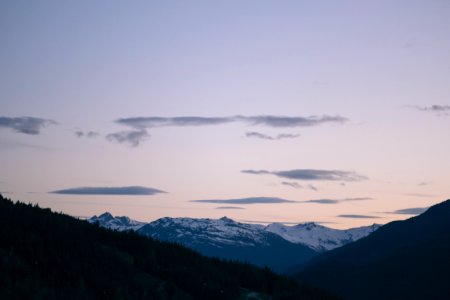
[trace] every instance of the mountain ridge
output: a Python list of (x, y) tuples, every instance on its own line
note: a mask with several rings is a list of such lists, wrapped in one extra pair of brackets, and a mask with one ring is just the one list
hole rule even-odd
[(403, 221), (395, 221), (385, 225), (372, 234), (355, 242), (322, 254), (312, 259), (301, 272), (293, 276), (301, 283), (315, 284), (322, 288), (326, 288), (348, 299), (450, 299), (450, 287), (448, 283), (450, 279), (450, 255), (450, 199), (431, 207), (422, 214)]
[[(334, 229), (312, 222), (300, 223), (296, 225), (288, 226), (281, 223), (271, 223), (267, 225), (253, 224), (239, 222), (225, 216), (218, 219), (202, 218), (176, 217), (177, 218), (164, 217), (148, 223), (133, 220), (126, 216), (114, 217), (108, 211), (98, 216), (93, 216), (87, 220), (92, 223), (99, 222), (101, 226), (120, 231), (129, 230), (139, 231), (144, 226), (164, 223), (168, 224), (171, 222), (179, 225), (183, 227), (190, 227), (194, 228), (202, 225), (204, 229), (210, 229), (216, 227), (222, 227), (223, 223), (234, 224), (241, 226), (241, 233), (246, 232), (248, 235), (250, 230), (257, 231), (262, 230), (273, 233), (292, 243), (305, 245), (317, 252), (322, 252), (337, 248), (366, 236), (378, 229), (382, 225), (376, 224), (346, 229)], [(211, 224), (206, 225), (207, 221)]]
[[(364, 236), (377, 229), (379, 225), (355, 230), (360, 234), (351, 235), (345, 230), (338, 230), (315, 224), (311, 222), (294, 226), (285, 226), (280, 224), (264, 226), (257, 224), (248, 224), (235, 221), (227, 217), (223, 217), (219, 219), (201, 218), (176, 218), (164, 217), (148, 223), (139, 222), (131, 220), (127, 217), (114, 217), (109, 213), (104, 213), (98, 217), (94, 216), (87, 221), (119, 231), (132, 230), (141, 235), (160, 240), (178, 243), (200, 252), (204, 255), (252, 263), (261, 267), (268, 267), (280, 273), (284, 273), (295, 267), (303, 265), (319, 253), (327, 250), (331, 247), (336, 247), (353, 241), (355, 237)], [(292, 233), (288, 228), (299, 234), (296, 239), (292, 239)], [(316, 233), (315, 239), (311, 237), (310, 233)], [(323, 240), (319, 235), (325, 234)], [(273, 230), (275, 225), (279, 230)], [(291, 234), (286, 237), (287, 232)]]

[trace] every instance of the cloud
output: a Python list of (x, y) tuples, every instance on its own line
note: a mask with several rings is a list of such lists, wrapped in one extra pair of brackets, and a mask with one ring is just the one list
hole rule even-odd
[(160, 193), (165, 193), (167, 192), (156, 189), (147, 187), (137, 186), (127, 186), (123, 187), (80, 187), (58, 190), (49, 192), (55, 194), (78, 195), (152, 195)]
[(356, 198), (352, 198), (336, 199), (316, 199), (303, 201), (301, 202), (308, 203), (327, 204), (337, 204), (342, 202), (361, 201), (373, 200), (373, 198), (367, 197), (360, 197)]
[(280, 198), (272, 197), (249, 197), (249, 198), (228, 199), (224, 199), (202, 200), (192, 200), (189, 202), (208, 203), (233, 204), (264, 204), (285, 203), (296, 203), (297, 201), (288, 200)]
[(7, 128), (11, 129), (17, 132), (30, 135), (39, 135), (41, 130), (49, 125), (53, 125), (58, 124), (54, 121), (49, 119), (45, 119), (32, 117), (18, 117), (14, 118), (6, 117), (0, 117), (0, 127)]
[(225, 210), (240, 210), (245, 209), (245, 208), (234, 206), (220, 206), (222, 207), (217, 207), (214, 209)]
[(197, 126), (218, 125), (233, 122), (235, 119), (228, 117), (209, 117), (187, 116), (180, 117), (174, 117), (170, 118), (164, 117), (145, 117), (123, 118), (114, 121), (119, 124), (142, 130), (149, 128), (161, 127), (178, 126)]
[(309, 183), (308, 188), (312, 189), (310, 190), (318, 191), (318, 188), (311, 184), (310, 185)]
[[(176, 126), (180, 127), (185, 126), (203, 126), (218, 125), (237, 122), (244, 123), (251, 125), (258, 125), (281, 128), (284, 127), (306, 127), (315, 126), (326, 123), (344, 123), (348, 121), (347, 118), (339, 116), (327, 116), (329, 115), (302, 117), (298, 116), (294, 117), (266, 115), (260, 115), (258, 116), (240, 116), (218, 117), (181, 116), (179, 117), (159, 117), (155, 116), (151, 117), (142, 117), (122, 118), (115, 120), (116, 123), (136, 129), (142, 130), (150, 128)], [(288, 136), (283, 137), (288, 139)]]
[(108, 134), (106, 137), (107, 140), (113, 142), (124, 144), (128, 144), (133, 147), (137, 147), (142, 141), (147, 140), (150, 136), (147, 132), (146, 130), (138, 130), (136, 131), (124, 131)]
[(296, 138), (300, 136), (299, 134), (289, 134), (283, 133), (285, 134), (280, 134), (274, 137), (264, 134), (257, 132), (246, 132), (246, 137), (251, 138), (256, 138), (268, 140), (272, 140), (291, 139)]
[[(128, 143), (135, 147), (139, 145), (143, 137), (148, 137), (147, 129), (166, 127), (204, 126), (220, 125), (230, 123), (242, 123), (254, 126), (263, 126), (279, 128), (307, 127), (316, 126), (326, 123), (337, 123), (341, 124), (347, 122), (347, 118), (339, 116), (327, 116), (329, 115), (304, 117), (296, 116), (292, 117), (286, 116), (262, 115), (256, 116), (238, 116), (216, 117), (185, 116), (171, 117), (161, 117), (157, 116), (145, 117), (118, 118), (113, 122), (134, 129), (133, 131), (124, 131), (108, 134), (107, 139), (111, 141), (115, 141), (121, 143)], [(276, 140), (298, 138), (298, 134), (281, 133), (274, 137), (257, 132), (247, 132), (246, 136), (252, 138), (259, 138), (269, 140)], [(84, 134), (80, 131), (77, 135), (81, 137)]]
[(283, 182), (280, 184), (284, 185), (289, 186), (293, 188), (300, 189), (304, 187), (296, 182)]
[(85, 132), (81, 131), (75, 131), (75, 135), (80, 138), (84, 137), (89, 138), (95, 138), (99, 136), (100, 134), (100, 133), (93, 131), (89, 131)]
[(284, 133), (277, 135), (276, 139), (278, 140), (283, 139), (291, 139), (296, 138), (300, 136), (300, 134), (291, 134)]
[(401, 209), (390, 212), (390, 213), (395, 214), (401, 214), (414, 215), (418, 215), (423, 213), (429, 208), (427, 207), (418, 207), (414, 208), (411, 208)]
[(416, 110), (424, 111), (440, 113), (450, 112), (450, 105), (432, 105), (427, 107), (413, 106), (411, 107), (418, 109)]
[(374, 219), (379, 218), (381, 217), (367, 215), (351, 214), (342, 214), (337, 216), (337, 217), (342, 218), (348, 218), (365, 219)]
[(283, 185), (289, 186), (296, 189), (300, 189), (305, 188), (305, 187), (315, 191), (319, 191), (318, 190), (314, 185), (310, 184), (306, 186), (301, 185), (296, 182), (290, 182), (284, 181), (280, 183)]
[(255, 170), (245, 170), (241, 171), (242, 173), (259, 175), (264, 174), (269, 174), (284, 178), (299, 180), (334, 181), (358, 181), (367, 180), (368, 178), (364, 176), (352, 171), (330, 170), (301, 169), (293, 169), (295, 170), (279, 171)]
[(450, 115), (450, 105), (440, 105), (422, 106), (418, 106), (410, 105), (406, 107), (415, 109), (419, 111), (433, 113), (439, 116), (446, 116)]
[(261, 175), (262, 174), (272, 174), (272, 172), (264, 170), (243, 170), (240, 172), (247, 174)]
[(340, 116), (329, 116), (325, 115), (321, 116), (299, 117), (301, 116), (294, 117), (282, 116), (264, 115), (259, 116), (239, 116), (235, 117), (235, 120), (247, 123), (251, 125), (262, 125), (272, 127), (305, 127), (316, 126), (325, 123), (344, 123), (348, 121), (348, 119)]
[(340, 200), (334, 199), (313, 199), (315, 200), (310, 200), (302, 201), (306, 203), (310, 203), (327, 204), (336, 204), (340, 202)]
[[(148, 137), (147, 129), (166, 127), (204, 126), (220, 125), (230, 123), (242, 123), (254, 126), (265, 126), (279, 128), (306, 127), (315, 126), (327, 123), (345, 123), (349, 119), (339, 116), (327, 116), (329, 115), (304, 117), (296, 116), (292, 117), (286, 116), (260, 115), (256, 116), (238, 116), (216, 117), (185, 116), (171, 117), (161, 117), (157, 116), (145, 117), (118, 118), (113, 122), (134, 129), (133, 131), (125, 131), (114, 133), (107, 135), (107, 140), (114, 141), (121, 143), (128, 143), (135, 147), (138, 146), (144, 136)], [(266, 139), (269, 140), (276, 140), (298, 138), (298, 134), (281, 133), (274, 137), (257, 132), (246, 132), (247, 137)], [(77, 135), (81, 137), (84, 133), (80, 132)]]
[(287, 221), (283, 221), (275, 220), (277, 221), (271, 220), (252, 220), (242, 219), (238, 219), (237, 221), (245, 223), (250, 223), (263, 224), (267, 225), (275, 223), (280, 224), (287, 225), (285, 226), (303, 224), (307, 223), (324, 224), (337, 224), (336, 222), (322, 221), (310, 221), (304, 222), (306, 221), (297, 222)]

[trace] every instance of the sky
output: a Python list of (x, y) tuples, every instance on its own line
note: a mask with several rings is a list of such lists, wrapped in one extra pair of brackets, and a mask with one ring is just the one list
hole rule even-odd
[(449, 197), (450, 161), (450, 1), (382, 1), (0, 1), (0, 192), (12, 199), (33, 203), (75, 216), (87, 217), (107, 211), (142, 221), (151, 221), (161, 217), (219, 218), (225, 216), (244, 222), (293, 224), (312, 221), (334, 228), (347, 228), (408, 218)]

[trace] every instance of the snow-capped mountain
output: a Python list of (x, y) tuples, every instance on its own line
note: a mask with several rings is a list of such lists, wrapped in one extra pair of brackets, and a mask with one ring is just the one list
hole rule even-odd
[(131, 230), (136, 231), (147, 223), (133, 220), (126, 216), (114, 217), (107, 211), (99, 216), (94, 216), (87, 220), (91, 223), (95, 223), (99, 222), (100, 226), (119, 231)]
[(261, 225), (240, 223), (226, 217), (218, 219), (173, 218), (165, 217), (149, 223), (145, 223), (132, 220), (127, 217), (114, 217), (109, 213), (104, 213), (98, 217), (94, 216), (87, 221), (94, 223), (98, 222), (101, 226), (120, 231), (132, 230), (141, 235), (156, 239), (179, 243), (185, 246), (196, 250), (205, 255), (250, 262), (257, 265), (270, 267), (274, 270), (282, 272), (294, 266), (302, 265), (319, 253), (350, 243), (368, 235), (377, 229), (380, 225), (375, 224), (371, 226), (341, 230), (333, 229), (313, 223), (307, 223), (291, 226), (275, 223), (265, 226)]
[(262, 225), (247, 224), (236, 222), (226, 217), (218, 219), (204, 219), (182, 218), (170, 218), (166, 217), (147, 224), (138, 230), (139, 233), (156, 239), (175, 240), (182, 240), (186, 243), (193, 244), (203, 243), (206, 241), (213, 245), (235, 245), (246, 246), (267, 245), (267, 233)]
[(248, 262), (261, 266), (266, 266), (276, 271), (283, 272), (293, 266), (304, 264), (318, 253), (306, 245), (293, 243), (286, 240), (274, 233), (264, 230), (264, 226), (258, 225), (240, 223), (228, 218), (224, 217), (220, 219), (167, 218), (163, 218), (147, 224), (138, 229), (136, 233), (156, 239), (179, 243), (185, 246), (196, 250), (205, 255)]
[(145, 229), (140, 230), (139, 233), (159, 239), (178, 241), (191, 244), (208, 242), (212, 244), (238, 244), (248, 246), (266, 244), (264, 231), (273, 233), (292, 243), (305, 245), (316, 251), (321, 252), (330, 250), (360, 239), (370, 234), (382, 226), (377, 224), (343, 230), (329, 228), (312, 222), (304, 223), (293, 226), (287, 226), (280, 223), (273, 223), (266, 226), (254, 224), (248, 224), (236, 222), (226, 217), (219, 219), (169, 218), (162, 218), (149, 223), (135, 221), (125, 216), (119, 217), (114, 217), (107, 212), (99, 216), (92, 217), (88, 221), (92, 223), (98, 222), (101, 226), (120, 231), (129, 230), (137, 231), (145, 225)]
[(97, 217), (92, 217), (88, 221), (92, 223), (98, 222), (102, 226), (120, 231), (129, 230), (135, 230), (138, 234), (160, 240), (175, 242), (198, 251), (204, 255), (248, 262), (261, 266), (266, 266), (278, 272), (283, 272), (295, 265), (302, 265), (319, 253), (305, 245), (292, 243), (274, 233), (264, 230), (264, 226), (259, 225), (239, 223), (225, 217), (218, 219), (169, 218), (162, 218), (147, 224), (131, 220), (126, 217), (113, 217), (109, 212)]
[(375, 224), (368, 226), (361, 227), (344, 230), (333, 229), (314, 223), (305, 223), (292, 226), (288, 226), (278, 223), (273, 223), (265, 227), (266, 231), (272, 232), (293, 243), (299, 243), (304, 244), (319, 252), (326, 251), (339, 247), (369, 235), (380, 227), (382, 225)]

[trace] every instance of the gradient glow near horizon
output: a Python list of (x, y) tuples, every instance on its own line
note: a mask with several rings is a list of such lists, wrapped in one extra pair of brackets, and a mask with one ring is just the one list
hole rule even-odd
[(315, 221), (337, 229), (407, 218), (429, 206), (449, 198), (450, 160), (450, 1), (162, 1), (1, 1), (0, 9), (0, 190), (5, 196), (78, 216), (89, 216), (107, 211), (148, 222), (161, 217), (229, 217), (241, 221), (297, 223)]

